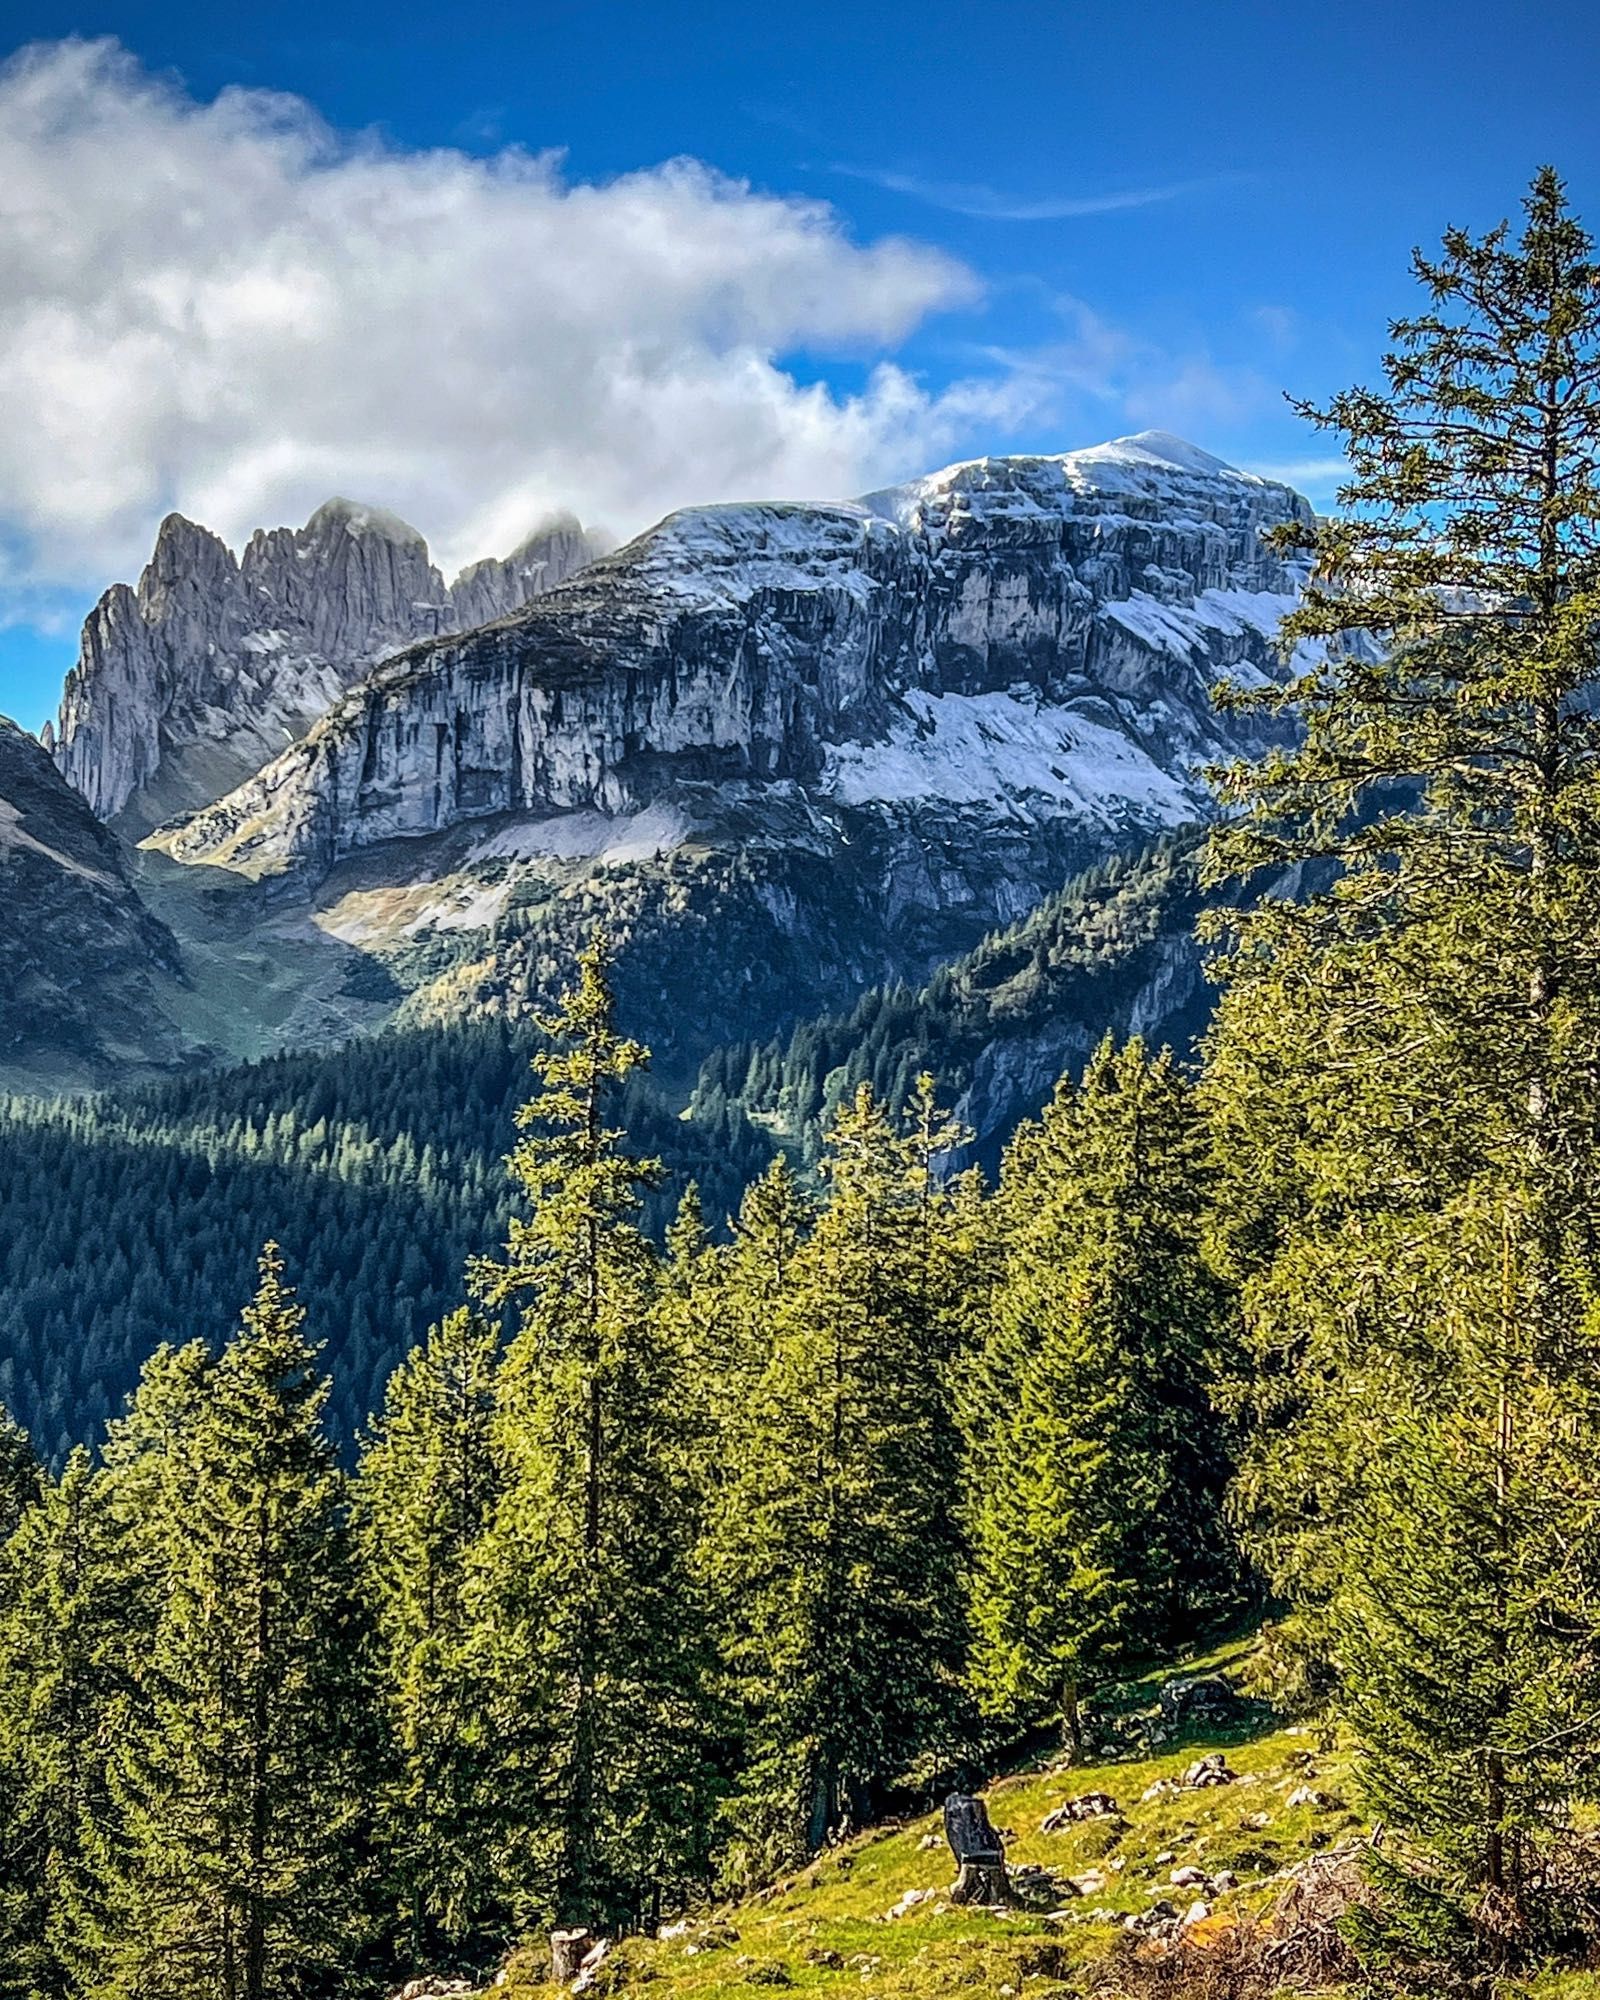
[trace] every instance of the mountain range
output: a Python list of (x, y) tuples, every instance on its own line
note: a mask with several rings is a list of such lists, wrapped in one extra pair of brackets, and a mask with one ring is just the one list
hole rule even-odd
[[(567, 517), (446, 585), (417, 533), (381, 510), (332, 501), (300, 529), (257, 533), (239, 558), (207, 530), (173, 516), (136, 588), (113, 587), (94, 610), (47, 742), (0, 727), (0, 922), (9, 971), (0, 1011), (1, 1179), (16, 1229), (0, 1248), (0, 1391), (57, 1447), (112, 1409), (153, 1339), (216, 1331), (269, 1233), (315, 1278), (346, 1420), (457, 1286), (461, 1257), (503, 1226), (500, 1169), (533, 1032), (596, 922), (611, 934), (622, 1019), (657, 1052), (654, 1075), (627, 1115), (669, 1170), (654, 1223), (692, 1174), (716, 1221), (776, 1144), (809, 1159), (833, 1104), (862, 1078), (894, 1100), (923, 1066), (940, 1074), (984, 1161), (1107, 1029), (1187, 1043), (1210, 1006), (1195, 944), (1194, 827), (1212, 811), (1204, 767), (1262, 746), (1261, 725), (1215, 709), (1212, 685), (1284, 675), (1274, 636), (1302, 581), (1262, 537), (1310, 514), (1302, 498), (1161, 433), (1055, 456), (982, 458), (855, 502), (686, 509), (617, 550)], [(147, 1187), (133, 1275), (121, 1249), (84, 1264), (90, 1215)]]
[(161, 950), (150, 964), (169, 984), (145, 1049), (75, 1050), (64, 1078), (115, 1077), (134, 1056), (154, 1070), (333, 1043), (383, 1024), (531, 1015), (547, 1005), (577, 944), (598, 919), (613, 931), (642, 1033), (685, 1086), (713, 1047), (777, 1033), (881, 985), (920, 980), (1041, 904), (1073, 874), (1207, 813), (1206, 764), (1260, 747), (1259, 727), (1216, 712), (1212, 684), (1281, 674), (1273, 637), (1301, 579), (1263, 540), (1265, 530), (1310, 516), (1304, 499), (1159, 432), (1058, 456), (981, 458), (857, 501), (688, 508), (613, 552), (568, 516), (545, 525), (508, 560), (475, 565), (447, 586), (415, 531), (382, 510), (330, 501), (300, 530), (258, 531), (239, 558), (205, 529), (171, 516), (137, 588), (113, 587), (91, 614), (48, 746), (58, 772), (107, 828)]

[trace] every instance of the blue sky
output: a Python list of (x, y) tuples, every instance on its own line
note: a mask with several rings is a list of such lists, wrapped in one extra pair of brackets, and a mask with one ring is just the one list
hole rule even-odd
[[(490, 4), (67, 5), (12, 3), (5, 10), (0, 53), (42, 43), (0, 78), (0, 169), (31, 218), (0, 334), (0, 553), (0, 709), (35, 727), (53, 707), (83, 612), (106, 583), (134, 576), (162, 512), (176, 504), (236, 537), (344, 489), (407, 512), (450, 564), (510, 544), (544, 507), (565, 503), (630, 533), (668, 505), (899, 478), (984, 449), (1058, 450), (1154, 424), (1329, 498), (1328, 448), (1284, 407), (1284, 389), (1316, 397), (1371, 372), (1387, 319), (1410, 305), (1407, 253), (1455, 220), (1480, 228), (1508, 211), (1536, 165), (1554, 160), (1591, 216), (1600, 213), (1600, 20), (1591, 6), (1438, 5), (961, 4)], [(75, 37), (116, 43), (89, 54), (51, 47)]]

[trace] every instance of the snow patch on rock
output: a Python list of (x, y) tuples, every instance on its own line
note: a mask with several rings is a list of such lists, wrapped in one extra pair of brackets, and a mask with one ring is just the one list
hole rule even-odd
[(1163, 770), (1136, 742), (1117, 728), (1071, 706), (1056, 706), (1012, 693), (936, 695), (912, 690), (901, 699), (903, 715), (883, 742), (835, 745), (829, 752), (823, 787), (848, 806), (928, 801), (1025, 812), (1030, 800), (1108, 824), (1131, 813), (1155, 827), (1177, 825), (1196, 817), (1201, 788)]

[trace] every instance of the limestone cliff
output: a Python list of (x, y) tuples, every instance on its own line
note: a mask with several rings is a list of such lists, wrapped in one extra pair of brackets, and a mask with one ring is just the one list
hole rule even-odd
[(710, 507), (681, 513), (516, 615), (472, 633), (413, 646), (379, 666), (312, 731), (242, 787), (164, 838), (171, 854), (255, 873), (293, 871), (314, 879), (361, 849), (498, 815), (634, 814), (686, 784), (797, 785), (822, 809), (972, 808), (982, 818), (1069, 821), (1091, 836), (1175, 824), (1202, 806), (1198, 765), (1237, 742), (1207, 698), (1218, 677), (1274, 673), (1273, 635), (1298, 581), (1261, 541), (1262, 529), (1308, 512), (1299, 497), (1157, 433), (1062, 457), (979, 460), (855, 504)]
[(420, 637), (500, 618), (561, 581), (603, 547), (569, 515), (546, 522), (510, 558), (475, 564), (448, 587), (418, 533), (392, 514), (334, 499), (317, 510), (302, 529), (258, 530), (238, 557), (212, 533), (177, 514), (167, 517), (136, 590), (120, 584), (107, 591), (85, 624), (78, 663), (68, 679), (51, 747), (59, 768), (103, 820), (119, 817), (133, 832), (217, 798), (297, 738), (379, 660)]

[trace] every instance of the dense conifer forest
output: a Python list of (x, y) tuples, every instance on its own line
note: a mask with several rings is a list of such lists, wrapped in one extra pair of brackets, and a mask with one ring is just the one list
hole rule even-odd
[[(169, 1329), (99, 1438), (48, 1468), (9, 1418), (0, 1434), (0, 1994), (14, 2000), (297, 2000), (377, 1992), (419, 1966), (488, 1982), (511, 1939), (555, 1926), (633, 1932), (810, 1863), (849, 1831), (994, 1773), (1032, 1733), (1079, 1758), (1108, 1683), (1239, 1616), (1265, 1617), (1271, 1697), (1345, 1757), (1366, 1836), (1347, 1856), (1360, 1881), (1325, 1940), (1346, 1992), (1483, 1995), (1600, 1953), (1600, 1172), (1600, 265), (1550, 171), (1529, 189), (1521, 232), (1449, 233), (1373, 389), (1316, 411), (1353, 465), (1340, 518), (1303, 529), (1314, 577), (1287, 629), (1294, 679), (1232, 695), (1296, 722), (1281, 751), (1220, 776), (1230, 811), (1208, 839), (1198, 885), (1181, 849), (1070, 891), (1072, 946), (1001, 941), (922, 1018), (891, 994), (864, 1005), (860, 1059), (831, 1025), (703, 1077), (706, 1185), (736, 1206), (724, 1233), (700, 1188), (667, 1186), (667, 1118), (617, 1007), (597, 934), (532, 1057), (478, 1029), (474, 1097), (435, 1041), (364, 1046), (345, 1085), (317, 1060), (193, 1085), (114, 1109), (13, 1110), (5, 1156), (79, 1143), (101, 1177), (78, 1211), (107, 1297), (143, 1270), (140, 1330)], [(1162, 896), (1187, 896), (1211, 939), (1222, 993), (1197, 1059), (1107, 1033), (1011, 1135), (989, 1175), (924, 1050), (960, 1071), (979, 994), (1045, 997), (1095, 971), (1099, 921), (1138, 941)], [(220, 1241), (320, 1175), (349, 1234), (263, 1245), (233, 1326), (173, 1327), (218, 1298), (142, 1255), (118, 1190), (163, 1177), (162, 1200), (210, 1200), (204, 1148), (159, 1144), (160, 1105), (216, 1139), (248, 1217), (215, 1211)], [(1226, 1959), (1125, 1953), (1092, 1990), (1269, 2000), (1279, 1963), (1242, 1922)], [(409, 1348), (374, 1287), (323, 1350), (313, 1332), (317, 1287), (382, 1236), (431, 1331)], [(384, 1387), (343, 1464), (326, 1369), (341, 1339)], [(88, 1376), (109, 1406), (130, 1342)], [(759, 1116), (796, 1144), (762, 1159)], [(510, 1145), (508, 1200), (495, 1193), (493, 1156)], [(419, 1142), (411, 1087), (438, 1117)]]
[[(403, 1352), (457, 1297), (465, 1261), (504, 1235), (511, 1198), (503, 1164), (537, 1036), (497, 1020), (392, 1030), (329, 1052), (286, 1056), (93, 1100), (0, 1102), (0, 1397), (55, 1462), (119, 1410), (143, 1360), (162, 1340), (209, 1336), (233, 1317), (263, 1240), (279, 1238), (297, 1275), (332, 1378), (331, 1413), (338, 1437), (352, 1440)], [(824, 1119), (865, 1079), (886, 1104), (902, 1103), (921, 1070), (936, 1070), (951, 1096), (965, 1086), (979, 1050), (1042, 1036), (1048, 1077), (1060, 1067), (1057, 1050), (1091, 1047), (1108, 1022), (1124, 1017), (1164, 952), (1194, 964), (1195, 837), (1104, 864), (919, 990), (874, 990), (849, 1015), (802, 1025), (785, 1048), (740, 1049), (708, 1062), (685, 1115), (646, 1075), (629, 1079), (620, 1116), (640, 1145), (665, 1163), (661, 1184), (645, 1192), (644, 1225), (658, 1239), (691, 1179), (716, 1235), (780, 1144), (808, 1175), (815, 1166)], [(978, 1152), (991, 1168), (1016, 1119), (1037, 1103), (1025, 1080)], [(1167, 1025), (1182, 1042), (1204, 1017), (1199, 1000)]]

